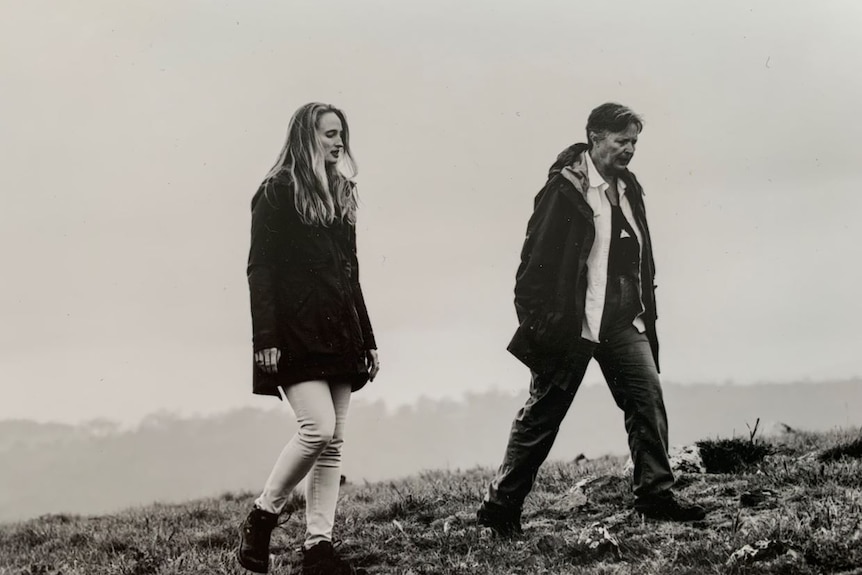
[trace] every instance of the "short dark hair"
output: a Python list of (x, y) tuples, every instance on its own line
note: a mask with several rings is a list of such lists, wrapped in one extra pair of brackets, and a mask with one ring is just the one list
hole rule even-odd
[(615, 132), (621, 132), (627, 129), (630, 124), (636, 124), (639, 133), (643, 128), (643, 121), (641, 117), (629, 108), (617, 103), (610, 102), (601, 105), (596, 108), (590, 113), (586, 127), (587, 143), (591, 146), (590, 133)]

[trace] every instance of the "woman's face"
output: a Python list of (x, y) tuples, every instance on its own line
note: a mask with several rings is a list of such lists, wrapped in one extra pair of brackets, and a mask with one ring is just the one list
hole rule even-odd
[(317, 127), (317, 136), (326, 164), (334, 164), (339, 160), (344, 148), (342, 123), (337, 114), (333, 112), (328, 112), (320, 116)]

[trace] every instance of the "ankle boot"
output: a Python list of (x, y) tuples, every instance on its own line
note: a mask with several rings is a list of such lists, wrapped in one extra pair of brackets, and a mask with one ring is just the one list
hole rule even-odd
[(238, 562), (247, 569), (257, 573), (267, 573), (269, 565), (269, 549), (271, 534), (277, 523), (278, 515), (263, 510), (255, 506), (240, 526), (240, 542), (236, 553)]

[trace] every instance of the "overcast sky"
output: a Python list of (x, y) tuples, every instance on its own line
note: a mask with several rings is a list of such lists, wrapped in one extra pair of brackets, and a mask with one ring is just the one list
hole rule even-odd
[(612, 2), (467, 0), (426, 2), (384, 1), (0, 0), (0, 265), (0, 416), (76, 422), (98, 416), (130, 422), (158, 409), (203, 414), (245, 405), (273, 406), (275, 400), (250, 395), (251, 334), (245, 266), (249, 239), (249, 199), (280, 151), (291, 113), (312, 99), (335, 104), (347, 113), (359, 168), (361, 277), (380, 348), (382, 374), (360, 396), (397, 405), (424, 395), (458, 397), (466, 392), (525, 389), (529, 373), (504, 350), (516, 325), (512, 302), (515, 270), (532, 201), (558, 151), (583, 137), (588, 111), (607, 100), (628, 104), (647, 120), (631, 167), (644, 185), (656, 252), (663, 378), (675, 382), (818, 380), (862, 375), (860, 229), (862, 166), (858, 123), (862, 89), (862, 3), (847, 1)]

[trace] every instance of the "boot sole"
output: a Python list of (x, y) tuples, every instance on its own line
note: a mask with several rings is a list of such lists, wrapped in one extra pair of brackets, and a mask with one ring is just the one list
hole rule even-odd
[(244, 568), (252, 572), (264, 574), (268, 573), (268, 565), (261, 565), (261, 564), (252, 562), (245, 558), (244, 558), (239, 549), (235, 553), (236, 558), (239, 564)]

